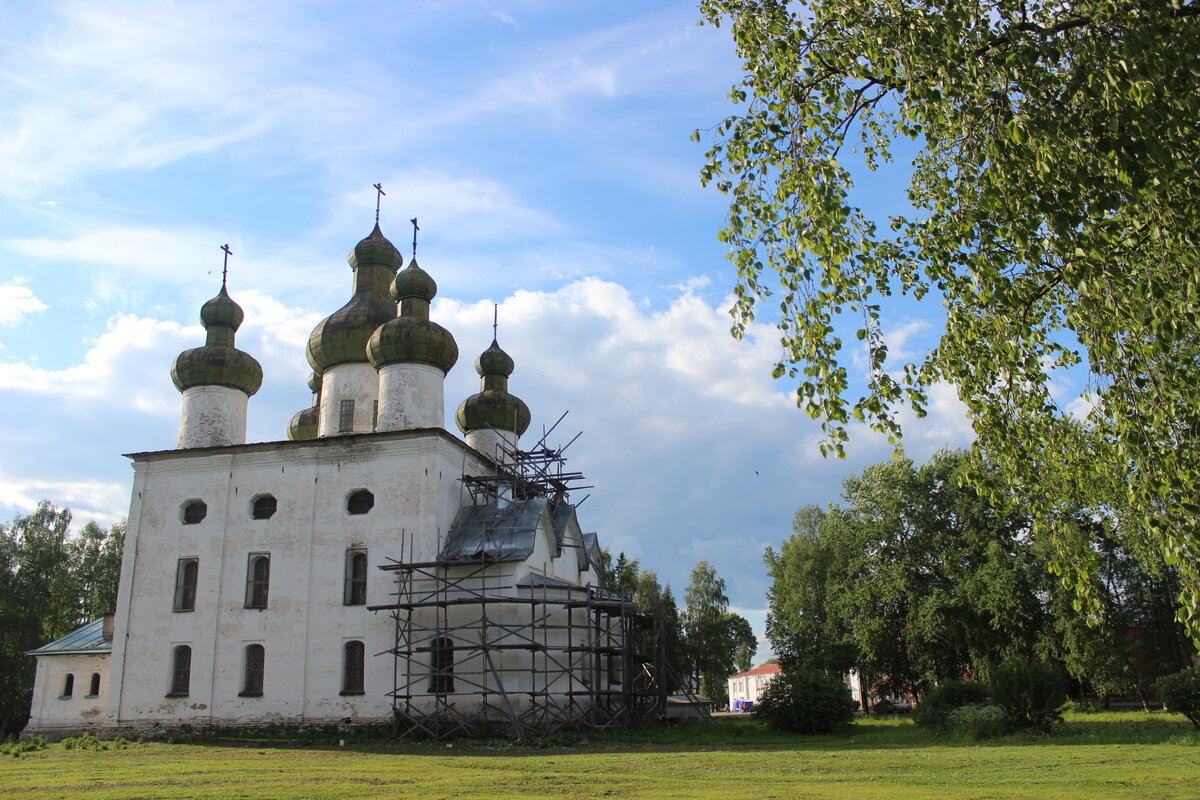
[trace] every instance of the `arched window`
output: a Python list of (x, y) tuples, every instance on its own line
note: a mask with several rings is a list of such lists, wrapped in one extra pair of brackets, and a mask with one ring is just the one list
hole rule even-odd
[(188, 500), (183, 507), (183, 524), (196, 524), (202, 521), (207, 516), (207, 506), (205, 502), (201, 500)]
[(277, 509), (277, 501), (275, 497), (269, 494), (265, 494), (255, 498), (252, 503), (252, 519), (268, 519), (273, 516)]
[(431, 649), (431, 676), (429, 690), (431, 694), (441, 695), (454, 693), (454, 663), (453, 640), (447, 637), (437, 637), (433, 642)]
[(101, 677), (99, 673), (93, 673), (91, 678), (88, 697), (98, 697), (100, 690), (100, 685)]
[(359, 695), (364, 694), (364, 685), (365, 667), (364, 663), (365, 647), (363, 641), (347, 641), (344, 646), (343, 675), (341, 695)]
[(265, 609), (268, 604), (270, 569), (270, 554), (250, 554), (248, 564), (245, 603), (245, 608)]
[(349, 514), (354, 515), (366, 514), (373, 508), (374, 502), (373, 494), (369, 490), (361, 489), (350, 494), (347, 499), (347, 510)]
[(265, 652), (263, 646), (258, 644), (252, 644), (245, 647), (243, 689), (238, 696), (259, 696), (263, 695), (265, 663)]
[(198, 558), (183, 558), (178, 560), (173, 611), (192, 611), (195, 607), (195, 602), (198, 572)]
[(189, 695), (190, 687), (191, 648), (187, 645), (178, 645), (173, 650), (171, 682), (168, 697), (183, 697)]
[(346, 555), (344, 594), (344, 605), (362, 605), (366, 603), (367, 574), (367, 555), (365, 551), (357, 550), (349, 550)]
[(63, 688), (61, 698), (69, 698), (73, 696), (74, 680), (74, 674), (67, 674), (64, 679)]

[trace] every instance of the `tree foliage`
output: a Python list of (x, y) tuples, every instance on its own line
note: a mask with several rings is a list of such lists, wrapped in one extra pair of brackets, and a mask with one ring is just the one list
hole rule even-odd
[(33, 513), (16, 517), (10, 524), (0, 524), (0, 737), (20, 731), (29, 713), (35, 662), (24, 653), (64, 635), (100, 615), (115, 610), (125, 526), (120, 522), (107, 531), (90, 521), (77, 535), (70, 535), (71, 512), (43, 501)]
[(994, 508), (977, 490), (960, 482), (967, 456), (956, 451), (940, 453), (919, 469), (905, 458), (875, 465), (844, 482), (846, 505), (800, 511), (796, 534), (785, 542), (779, 554), (768, 548), (766, 559), (772, 580), (769, 596), (768, 636), (785, 661), (841, 672), (855, 668), (887, 694), (923, 693), (929, 687), (970, 674), (978, 663), (1000, 660), (1013, 653), (1033, 653), (1046, 614), (1038, 596), (1044, 570), (1034, 561), (1031, 545), (1021, 537), (1027, 522), (1018, 512)]
[[(1008, 475), (1010, 487), (1030, 501), (1034, 533), (1055, 545), (1057, 568), (1080, 592), (1091, 615), (1102, 611), (1086, 569), (1091, 561), (1060, 511), (1079, 506), (1120, 511), (1131, 553), (1155, 552), (1182, 573), (1182, 617), (1200, 635), (1200, 450), (1190, 445), (1200, 433), (1200, 264), (1200, 179), (1192, 156), (1200, 150), (1200, 6), (1193, 0), (950, 0), (935, 6), (910, 0), (701, 0), (707, 22), (729, 26), (746, 74), (730, 96), (742, 109), (717, 126), (702, 178), (730, 196), (729, 222), (721, 233), (737, 269), (735, 335), (776, 297), (784, 354), (774, 371), (798, 381), (798, 404), (825, 424), (826, 446), (840, 453), (852, 417), (900, 441), (897, 411), (906, 405), (923, 415), (930, 385), (951, 383), (969, 410), (979, 450)], [(926, 357), (897, 366), (888, 361), (881, 305), (895, 291), (938, 298), (946, 309), (945, 333)], [(856, 205), (852, 160), (873, 171), (891, 161), (896, 146), (916, 148), (906, 199), (912, 209), (881, 227)], [(862, 394), (854, 400), (837, 330), (850, 318), (870, 356)], [(1051, 382), (1053, 371), (1077, 365), (1087, 372), (1085, 423), (1075, 423)]]
[(729, 611), (724, 580), (718, 577), (716, 569), (706, 561), (700, 561), (693, 570), (685, 595), (685, 607), (682, 621), (686, 651), (691, 669), (701, 677), (701, 693), (721, 708), (729, 702), (727, 680), (739, 663), (746, 663), (758, 645), (748, 621), (738, 615)]
[[(605, 549), (602, 554), (608, 587), (636, 602), (648, 613), (661, 614), (661, 641), (662, 653), (670, 668), (667, 674), (659, 677), (667, 682), (669, 692), (681, 688), (677, 685), (690, 661), (684, 643), (682, 624), (677, 603), (669, 584), (660, 584), (656, 571), (642, 570), (638, 559), (628, 559), (622, 551), (614, 562), (609, 551)], [(637, 645), (638, 652), (649, 654), (656, 650), (651, 636)]]
[[(986, 672), (989, 664), (1036, 656), (1060, 662), (1072, 676), (1089, 682), (1100, 695), (1145, 689), (1161, 674), (1181, 669), (1195, 652), (1171, 612), (1179, 588), (1177, 573), (1164, 565), (1157, 571), (1147, 569), (1112, 540), (1090, 551), (1102, 580), (1094, 589), (1104, 600), (1106, 613), (1102, 625), (1090, 627), (1077, 611), (1078, 594), (1050, 579), (1044, 545), (1029, 538), (1028, 516), (1013, 502), (996, 507), (990, 497), (1009, 494), (997, 472), (985, 473), (993, 491), (981, 492), (961, 479), (971, 460), (963, 451), (943, 451), (919, 468), (904, 458), (875, 465), (845, 480), (845, 505), (803, 508), (796, 516), (794, 535), (764, 555), (771, 578), (767, 635), (786, 666), (804, 666), (840, 673), (855, 669), (882, 694), (923, 694), (936, 687)], [(1079, 530), (1104, 525), (1102, 520), (1075, 518)], [(1081, 535), (1090, 540), (1101, 535), (1089, 530)]]

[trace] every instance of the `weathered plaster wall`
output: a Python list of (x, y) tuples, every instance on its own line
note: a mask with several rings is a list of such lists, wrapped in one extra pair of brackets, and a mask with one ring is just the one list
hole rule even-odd
[(417, 363), (397, 363), (383, 366), (379, 371), (379, 412), (378, 431), (389, 431), (444, 427), (444, 387), (445, 373), (433, 366)]
[(248, 405), (248, 396), (239, 390), (221, 386), (206, 385), (187, 388), (182, 395), (182, 408), (177, 447), (184, 448), (215, 447), (245, 443)]
[(373, 429), (375, 406), (379, 392), (378, 372), (366, 362), (338, 364), (330, 367), (323, 372), (318, 433), (321, 437), (341, 435), (348, 432), (339, 430), (341, 401), (347, 398), (354, 401), (353, 425), (350, 433), (370, 433)]
[[(101, 725), (105, 723), (105, 709), (109, 693), (109, 654), (64, 654), (37, 657), (34, 695), (30, 720), (25, 730), (26, 734), (52, 736), (60, 732), (69, 732)], [(67, 673), (74, 675), (73, 694), (69, 697), (61, 696)], [(101, 675), (99, 691), (96, 695), (90, 694), (92, 674)]]
[[(374, 656), (390, 647), (394, 631), (390, 616), (343, 604), (347, 550), (366, 549), (369, 561), (367, 605), (390, 602), (391, 576), (374, 568), (389, 558), (433, 559), (464, 497), (459, 480), (466, 455), (470, 470), (483, 469), (476, 456), (443, 434), (425, 432), (393, 438), (356, 437), (209, 453), (161, 454), (137, 462), (114, 651), (114, 674), (123, 674), (112, 705), (114, 722), (218, 724), (386, 719), (390, 714), (391, 656)], [(341, 697), (343, 644), (353, 638), (365, 642), (365, 695)], [(248, 558), (255, 553), (269, 553), (271, 566), (268, 608), (245, 609)], [(177, 563), (182, 557), (199, 559), (195, 611), (172, 611)], [(262, 697), (241, 697), (245, 647), (260, 643), (265, 649), (265, 685)], [(189, 696), (168, 699), (172, 652), (181, 643), (193, 648)], [(374, 493), (374, 507), (365, 515), (347, 514), (346, 498), (360, 488)], [(277, 498), (278, 510), (269, 520), (251, 520), (253, 498), (268, 493)], [(198, 524), (183, 524), (181, 506), (191, 499), (203, 499), (209, 508), (206, 518)]]

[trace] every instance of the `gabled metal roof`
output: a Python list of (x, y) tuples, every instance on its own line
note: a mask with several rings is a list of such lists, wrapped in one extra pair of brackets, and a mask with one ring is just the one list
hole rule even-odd
[(561, 579), (536, 573), (529, 573), (519, 581), (516, 586), (524, 588), (539, 588), (543, 587), (550, 588), (580, 588), (575, 585)]
[(450, 529), (439, 558), (448, 561), (468, 561), (486, 558), (503, 561), (522, 560), (533, 553), (539, 523), (546, 515), (547, 499), (539, 497), (525, 500), (508, 502), (501, 506), (494, 503), (462, 507)]
[(101, 617), (81, 627), (54, 641), (26, 653), (33, 656), (54, 655), (111, 653), (112, 645), (112, 637), (103, 635), (103, 627), (104, 619)]

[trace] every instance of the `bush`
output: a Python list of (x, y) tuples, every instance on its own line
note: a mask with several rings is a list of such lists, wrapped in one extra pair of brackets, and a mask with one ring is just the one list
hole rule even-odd
[(995, 737), (1005, 734), (1008, 728), (1003, 710), (998, 706), (987, 704), (973, 704), (951, 709), (947, 713), (946, 730), (977, 740)]
[(61, 741), (64, 749), (69, 750), (73, 749), (95, 751), (101, 751), (109, 749), (107, 744), (101, 741), (90, 732), (84, 732), (78, 736), (65, 738)]
[(1183, 714), (1196, 728), (1200, 730), (1200, 667), (1194, 667), (1174, 674), (1161, 677), (1155, 684), (1155, 692), (1157, 697), (1169, 711)]
[(951, 681), (930, 691), (914, 711), (914, 721), (917, 725), (941, 731), (951, 728), (950, 719), (952, 712), (962, 707), (986, 704), (989, 698), (987, 687), (980, 683), (969, 681)]
[(752, 714), (775, 730), (803, 734), (828, 733), (846, 725), (852, 720), (856, 705), (850, 697), (849, 690), (839, 677), (808, 669), (797, 669), (783, 671), (767, 686)]
[(14, 757), (18, 757), (24, 753), (45, 749), (47, 745), (46, 741), (42, 737), (35, 735), (31, 735), (28, 739), (19, 741), (14, 738), (9, 739), (0, 744), (0, 753), (6, 754), (10, 754)]
[(1036, 659), (1009, 659), (992, 669), (990, 685), (992, 701), (1003, 711), (1005, 723), (1015, 729), (1034, 729), (1048, 731), (1062, 721), (1062, 712), (1067, 700), (1066, 682), (1062, 673), (1050, 665)]

